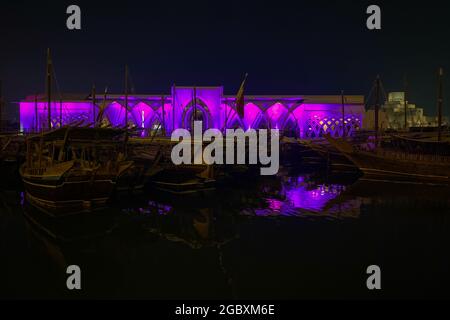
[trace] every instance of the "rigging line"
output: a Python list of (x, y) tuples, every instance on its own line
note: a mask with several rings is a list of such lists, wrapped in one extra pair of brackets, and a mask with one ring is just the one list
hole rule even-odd
[(51, 69), (52, 77), (55, 83), (57, 94), (58, 92), (60, 107), (59, 105), (60, 113), (60, 118), (59, 122), (61, 126), (62, 124), (62, 115), (63, 109), (62, 98), (62, 94), (60, 88), (59, 83), (57, 79), (55, 70), (54, 65), (52, 62)]
[(52, 75), (56, 86), (56, 87), (60, 100), (62, 100), (62, 95), (60, 89), (59, 83), (56, 76), (55, 68), (53, 62), (51, 68)]
[(135, 94), (135, 88), (132, 76), (131, 77), (130, 67), (128, 70), (128, 80), (131, 85), (130, 92), (133, 94)]
[(373, 84), (369, 92), (369, 94), (367, 100), (365, 104), (365, 108), (367, 111), (369, 106), (370, 108), (371, 99), (373, 94), (374, 86)]
[(383, 101), (386, 101), (387, 99), (387, 95), (382, 82), (380, 79), (380, 84), (381, 90)]

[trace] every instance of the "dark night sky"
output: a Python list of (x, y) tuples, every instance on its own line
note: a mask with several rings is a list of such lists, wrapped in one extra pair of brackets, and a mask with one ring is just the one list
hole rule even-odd
[[(63, 92), (88, 92), (93, 82), (101, 92), (107, 84), (113, 92), (123, 92), (124, 64), (129, 64), (136, 93), (169, 93), (171, 85), (224, 85), (226, 94), (235, 94), (245, 72), (249, 73), (246, 94), (338, 94), (342, 88), (349, 94), (367, 94), (377, 73), (381, 75), (386, 91), (402, 90), (404, 73), (408, 74), (412, 100), (434, 113), (436, 102), (436, 71), (439, 66), (450, 67), (450, 13), (445, 2), (429, 1), (416, 3), (408, 1), (288, 1), (153, 1), (32, 1), (1, 1), (0, 8), (0, 77), (4, 84), (4, 93), (8, 102), (17, 101), (35, 92), (44, 90), (46, 48), (51, 47), (58, 81)], [(366, 29), (366, 7), (374, 2), (382, 8), (382, 31), (370, 31)], [(82, 12), (82, 31), (70, 31), (66, 29), (66, 7), (71, 4), (80, 5)]]

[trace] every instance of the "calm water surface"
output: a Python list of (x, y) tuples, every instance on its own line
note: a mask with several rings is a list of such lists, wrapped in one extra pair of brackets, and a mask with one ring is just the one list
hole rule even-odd
[[(229, 298), (271, 298), (450, 298), (450, 202), (448, 189), (443, 188), (367, 182), (354, 177), (336, 177), (325, 174), (312, 174), (283, 170), (278, 177), (243, 179), (234, 184), (222, 187), (213, 194), (184, 201), (148, 191), (142, 196), (120, 201), (104, 212), (72, 222), (48, 222), (23, 201), (23, 193), (19, 190), (0, 190), (0, 298), (7, 298)], [(69, 292), (65, 287), (67, 265), (80, 265), (82, 272), (82, 292)], [(374, 293), (366, 289), (366, 268), (372, 264), (380, 265), (382, 273), (382, 290)], [(65, 237), (65, 241), (55, 240), (42, 230), (45, 226), (56, 235)]]

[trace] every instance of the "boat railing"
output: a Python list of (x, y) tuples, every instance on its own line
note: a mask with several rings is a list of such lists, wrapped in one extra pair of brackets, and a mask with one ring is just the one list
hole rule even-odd
[(378, 149), (376, 152), (377, 155), (382, 157), (387, 158), (398, 160), (412, 161), (431, 162), (450, 163), (450, 157), (436, 154), (411, 153), (392, 150), (387, 150), (383, 149), (383, 150)]
[(28, 173), (28, 174), (33, 175), (44, 175), (46, 171), (46, 168), (44, 167), (40, 167), (42, 168), (29, 168), (27, 169)]

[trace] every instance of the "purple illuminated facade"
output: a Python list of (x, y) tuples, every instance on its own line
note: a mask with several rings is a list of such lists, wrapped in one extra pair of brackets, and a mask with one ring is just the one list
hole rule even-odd
[[(235, 97), (223, 95), (223, 87), (172, 87), (171, 93), (166, 95), (130, 95), (128, 99), (128, 125), (142, 129), (142, 135), (147, 135), (151, 130), (160, 129), (169, 135), (174, 129), (181, 128), (191, 129), (193, 119), (203, 121), (205, 129), (210, 128), (224, 129), (229, 128), (255, 129), (262, 128), (279, 129), (290, 135), (307, 139), (321, 137), (325, 133), (330, 133), (335, 136), (341, 136), (343, 131), (342, 121), (344, 121), (346, 134), (351, 134), (362, 127), (364, 112), (364, 96), (346, 96), (344, 120), (342, 116), (341, 96), (245, 96), (245, 115), (241, 120), (235, 109)], [(105, 106), (103, 113), (103, 123), (113, 126), (123, 127), (125, 123), (125, 97), (121, 95), (108, 95), (105, 102), (99, 95), (95, 107), (91, 96), (81, 96), (63, 97), (61, 101), (54, 101), (51, 106), (52, 122), (52, 127), (78, 122), (86, 124), (92, 124), (99, 113), (101, 106)], [(48, 111), (45, 97), (36, 98), (32, 96), (20, 102), (20, 119), (21, 131), (26, 132), (45, 130), (48, 126), (47, 119)]]

